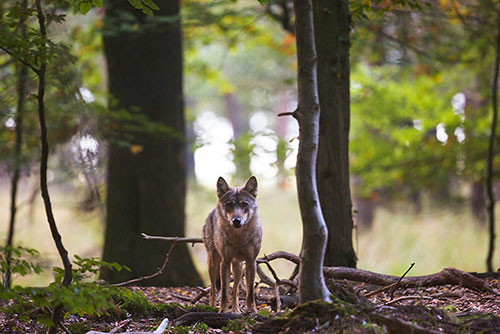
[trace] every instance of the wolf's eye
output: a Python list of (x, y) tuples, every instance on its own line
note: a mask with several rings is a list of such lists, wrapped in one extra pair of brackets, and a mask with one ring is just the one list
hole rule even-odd
[(240, 206), (243, 208), (246, 208), (248, 205), (248, 203), (246, 202), (240, 202)]
[(234, 202), (228, 202), (226, 205), (227, 208), (229, 209), (233, 209), (234, 207)]

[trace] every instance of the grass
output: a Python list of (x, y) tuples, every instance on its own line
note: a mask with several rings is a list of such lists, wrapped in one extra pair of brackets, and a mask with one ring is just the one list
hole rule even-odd
[[(409, 275), (426, 274), (439, 271), (445, 267), (455, 267), (469, 271), (485, 271), (485, 261), (488, 241), (487, 228), (476, 224), (467, 210), (463, 208), (453, 208), (439, 209), (426, 208), (422, 214), (414, 215), (411, 208), (395, 205), (396, 209), (377, 209), (373, 228), (367, 231), (355, 232), (353, 240), (359, 259), (358, 268), (389, 274), (401, 275), (409, 266), (412, 261), (416, 263)], [(294, 188), (283, 189), (264, 183), (259, 191), (259, 203), (263, 224), (264, 234), (261, 255), (269, 254), (275, 251), (282, 250), (298, 254), (300, 250), (302, 230), (296, 195)], [(75, 209), (82, 194), (70, 187), (52, 187), (53, 207), (63, 241), (71, 255), (77, 254), (83, 257), (99, 256), (102, 248), (104, 227), (96, 214), (83, 214)], [(43, 259), (48, 261), (47, 266), (61, 266), (57, 253), (50, 235), (41, 199), (37, 199), (32, 207), (23, 204), (19, 210), (15, 239), (18, 244), (37, 249), (41, 252)], [(200, 187), (190, 186), (186, 205), (187, 221), (186, 236), (201, 236), (201, 230), (207, 215), (216, 203), (215, 189), (208, 190)], [(6, 180), (0, 180), (4, 184), (0, 188), (0, 222), (6, 222), (0, 225), (0, 241), (5, 243), (9, 210), (9, 187)], [(190, 249), (197, 267), (206, 282), (208, 281), (204, 246), (199, 244)], [(47, 270), (45, 275), (37, 277), (28, 277), (16, 280), (15, 284), (30, 285), (45, 285), (52, 281), (51, 270)], [(287, 277), (293, 269), (293, 265), (285, 261), (274, 261), (273, 266), (280, 277)], [(36, 180), (25, 180), (21, 186), (19, 199), (21, 203), (25, 202)], [(497, 248), (494, 258), (494, 268), (498, 268), (500, 261), (500, 246), (497, 241)]]

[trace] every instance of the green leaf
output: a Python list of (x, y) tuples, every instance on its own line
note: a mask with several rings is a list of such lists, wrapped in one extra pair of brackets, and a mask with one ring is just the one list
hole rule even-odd
[(128, 0), (131, 5), (135, 8), (138, 9), (142, 9), (144, 6), (142, 2), (140, 1), (142, 0)]
[(143, 3), (149, 7), (154, 10), (159, 10), (160, 8), (155, 4), (153, 0), (142, 0)]
[(102, 7), (103, 5), (103, 0), (92, 0), (92, 4), (97, 7)]
[(143, 13), (149, 16), (153, 16), (153, 11), (148, 7), (143, 7), (142, 10)]
[(92, 4), (89, 2), (82, 2), (80, 5), (80, 12), (81, 14), (85, 14), (89, 12), (88, 11), (92, 8)]

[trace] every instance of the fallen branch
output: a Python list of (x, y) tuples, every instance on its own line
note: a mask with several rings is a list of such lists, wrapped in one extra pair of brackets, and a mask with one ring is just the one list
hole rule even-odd
[(127, 285), (150, 279), (158, 276), (162, 274), (166, 268), (170, 260), (172, 254), (178, 242), (174, 241), (171, 246), (168, 252), (165, 260), (161, 268), (155, 273), (151, 275), (138, 278), (123, 282), (114, 284), (111, 285), (118, 287)]
[(390, 300), (389, 302), (384, 303), (384, 305), (388, 306), (396, 303), (403, 300), (422, 299), (424, 299), (433, 300), (434, 298), (427, 296), (417, 295), (414, 295), (410, 296), (402, 296), (398, 298)]
[(370, 315), (370, 317), (378, 323), (384, 324), (387, 328), (389, 333), (408, 334), (436, 334), (442, 333), (431, 329), (427, 329), (422, 327), (417, 324), (408, 322), (404, 320), (376, 313)]
[(203, 239), (201, 238), (191, 237), (193, 238), (185, 237), (173, 237), (155, 236), (151, 236), (141, 232), (141, 236), (146, 240), (159, 240), (172, 242), (179, 243), (193, 243), (191, 244), (199, 243), (203, 243)]
[[(381, 274), (359, 269), (346, 267), (323, 267), (325, 278), (336, 279), (343, 279), (383, 286), (393, 286), (398, 285), (402, 288), (417, 287), (425, 287), (445, 285), (459, 285), (476, 291), (497, 293), (490, 288), (485, 282), (471, 274), (455, 268), (445, 268), (440, 272), (433, 274), (421, 276), (400, 277), (396, 276)], [(294, 254), (283, 251), (277, 251), (256, 260), (257, 264), (264, 263), (277, 259), (284, 259), (300, 265), (301, 261), (300, 257)], [(149, 240), (161, 240), (174, 242), (172, 248), (177, 242), (192, 243), (203, 243), (202, 238), (186, 238), (172, 237), (150, 236), (142, 233), (143, 238)], [(258, 274), (262, 282), (274, 287), (276, 283), (260, 269)], [(369, 294), (371, 295), (384, 291), (391, 287), (386, 287)], [(156, 274), (140, 279), (141, 280), (157, 276), (162, 272)], [(136, 280), (120, 283), (123, 285), (136, 282)], [(166, 264), (170, 256), (167, 255)], [(284, 279), (279, 281), (285, 283)]]
[[(445, 268), (440, 272), (433, 274), (421, 276), (413, 276), (404, 278), (399, 285), (404, 288), (415, 287), (426, 287), (444, 285), (459, 285), (476, 291), (487, 292), (492, 292), (491, 288), (483, 281), (475, 277), (471, 274), (454, 268)], [(344, 279), (378, 285), (391, 285), (399, 280), (399, 276), (386, 275), (353, 268), (341, 267), (325, 267), (324, 270), (325, 277), (336, 279)]]

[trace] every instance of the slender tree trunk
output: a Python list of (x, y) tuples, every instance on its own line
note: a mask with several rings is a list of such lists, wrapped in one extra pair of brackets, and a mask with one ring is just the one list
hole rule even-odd
[(18, 64), (18, 70), (17, 97), (16, 118), (15, 120), (16, 124), (15, 133), (16, 133), (14, 157), (14, 169), (11, 181), (11, 197), (9, 226), (6, 246), (7, 250), (6, 254), (7, 270), (5, 277), (5, 287), (11, 287), (11, 272), (10, 268), (11, 252), (13, 242), (17, 208), (17, 192), (21, 169), (21, 151), (23, 139), (23, 129), (24, 109), (26, 98), (26, 85), (28, 68), (22, 64)]
[(348, 149), (350, 120), (350, 93), (349, 54), (350, 14), (347, 0), (313, 0), (315, 38), (318, 56), (318, 89), (321, 114), (320, 118), (317, 169), (318, 189), (323, 215), (328, 228), (328, 239), (325, 257), (325, 266), (337, 266), (356, 267), (356, 257), (352, 243), (353, 224), (349, 174), (349, 153)]
[[(37, 72), (38, 80), (38, 89), (37, 96), (38, 110), (41, 133), (41, 151), (40, 174), (40, 188), (51, 233), (53, 239), (63, 264), (64, 270), (64, 276), (61, 285), (65, 287), (70, 286), (72, 279), (72, 266), (58, 230), (53, 213), (47, 182), (47, 169), (49, 154), (49, 146), (47, 134), (47, 127), (45, 113), (44, 94), (45, 96), (45, 84), (47, 65), (46, 45), (42, 45), (40, 51), (40, 56), (39, 67)], [(42, 9), (41, 0), (36, 0), (35, 3), (40, 31), (40, 37), (45, 40), (47, 37), (45, 21), (45, 16)], [(52, 311), (51, 321), (52, 323), (48, 330), (48, 334), (55, 334), (62, 316), (62, 309), (61, 305), (56, 305)]]
[[(57, 227), (53, 213), (50, 197), (47, 184), (47, 169), (49, 153), (49, 145), (47, 135), (47, 127), (45, 113), (44, 97), (45, 93), (46, 59), (46, 51), (43, 46), (40, 53), (40, 66), (37, 73), (38, 79), (38, 90), (37, 97), (39, 118), (41, 133), (41, 151), (40, 174), (40, 188), (51, 233), (57, 249), (63, 263), (64, 269), (64, 276), (62, 282), (62, 286), (69, 286), (72, 280), (72, 267), (68, 257), (67, 251), (62, 243), (62, 239)], [(36, 0), (36, 6), (40, 30), (40, 35), (42, 39), (46, 39), (45, 17), (41, 5), (41, 0)]]
[(328, 231), (321, 211), (316, 184), (316, 163), (318, 144), (320, 110), (317, 89), (317, 60), (314, 36), (312, 0), (294, 0), (298, 69), (298, 109), (293, 113), (299, 124), (299, 132), (300, 138), (296, 168), (296, 175), (299, 204), (303, 227), (303, 242), (301, 254), (302, 260), (299, 273), (299, 298), (301, 303), (311, 300), (320, 299), (330, 301), (330, 294), (325, 283), (323, 273), (323, 265)]
[[(168, 133), (152, 132), (142, 128), (130, 132), (129, 125), (136, 125), (133, 120), (119, 119), (110, 138), (108, 173), (107, 216), (103, 260), (121, 263), (131, 268), (133, 272), (103, 272), (103, 278), (112, 282), (122, 281), (154, 273), (164, 260), (170, 245), (162, 242), (144, 241), (139, 234), (143, 233), (184, 237), (186, 180), (186, 151), (185, 147), (182, 81), (182, 48), (179, 15), (180, 0), (161, 0), (156, 2), (161, 9), (155, 13), (155, 25), (145, 21), (145, 17), (126, 1), (118, 0), (106, 0), (106, 26), (104, 34), (104, 44), (109, 76), (109, 92), (116, 101), (116, 106), (110, 103), (117, 116), (121, 109), (171, 129)], [(199, 275), (194, 266), (186, 245), (178, 245), (166, 274), (143, 283), (150, 285), (165, 286), (198, 285), (202, 283)], [(121, 17), (133, 15), (137, 21), (137, 30), (121, 30)]]
[[(499, 21), (497, 28), (494, 75), (492, 86), (492, 116), (491, 131), (489, 140), (489, 144), (487, 166), (487, 175), (486, 184), (488, 199), (488, 211), (489, 233), (489, 242), (488, 253), (486, 262), (488, 271), (493, 272), (493, 257), (495, 245), (495, 201), (493, 189), (493, 164), (495, 145), (498, 114), (498, 82), (500, 62), (500, 21)], [(500, 20), (500, 16), (496, 19)]]

